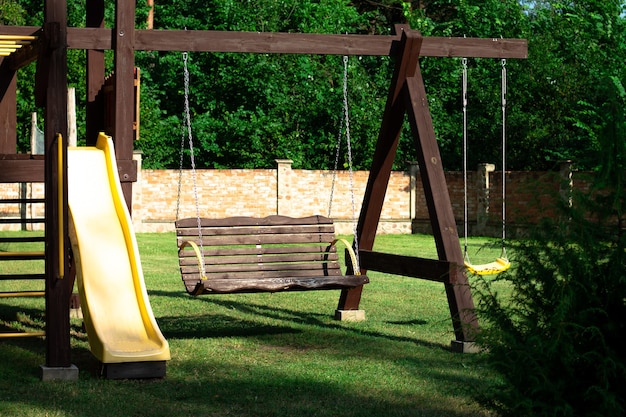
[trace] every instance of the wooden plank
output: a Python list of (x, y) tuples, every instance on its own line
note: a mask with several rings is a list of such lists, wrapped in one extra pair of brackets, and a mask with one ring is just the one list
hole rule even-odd
[(384, 253), (364, 250), (359, 250), (359, 257), (362, 268), (381, 272), (439, 282), (449, 282), (451, 268), (456, 268), (456, 264), (446, 261), (437, 260), (401, 255)]
[(7, 160), (0, 159), (0, 183), (31, 182), (44, 182), (44, 160), (39, 159)]
[(41, 260), (45, 259), (45, 252), (41, 251), (36, 251), (32, 252), (0, 252), (0, 261), (19, 260)]
[(0, 274), (0, 280), (4, 281), (21, 280), (41, 280), (45, 279), (45, 274)]
[(249, 235), (216, 235), (202, 234), (202, 246), (209, 246), (242, 245), (261, 245), (284, 244), (307, 244), (325, 242), (329, 242), (333, 240), (333, 235), (315, 235), (311, 234), (303, 235), (298, 234), (294, 235), (290, 234), (271, 234)]
[[(242, 256), (249, 255), (253, 255), (257, 256), (262, 255), (299, 254), (310, 253), (323, 253), (331, 259), (336, 256), (336, 247), (333, 246), (329, 251), (325, 252), (323, 247), (306, 245), (308, 246), (263, 246), (259, 247), (255, 246), (239, 247), (227, 247), (214, 249), (214, 248), (204, 249), (202, 253), (206, 257)], [(195, 257), (195, 251), (187, 247), (178, 253), (180, 258), (191, 257)]]
[(199, 230), (197, 226), (186, 228), (177, 228), (177, 237), (192, 236), (197, 236), (201, 233), (204, 236), (224, 236), (247, 235), (287, 234), (296, 235), (305, 235), (314, 233), (317, 234), (331, 236), (331, 241), (334, 234), (334, 226), (258, 226), (242, 227), (233, 226), (223, 227), (203, 227)]
[[(263, 279), (274, 277), (300, 277), (323, 276), (339, 276), (343, 275), (339, 267), (333, 268), (323, 268), (321, 265), (315, 268), (309, 267), (314, 264), (291, 264), (292, 268), (273, 267), (278, 264), (269, 264), (249, 265), (212, 265), (210, 270), (205, 271), (205, 276), (208, 278), (234, 279), (234, 280), (247, 278), (252, 279), (256, 278)], [(180, 269), (185, 281), (191, 278), (202, 278), (197, 265), (191, 266), (181, 266)]]
[[(257, 265), (263, 263), (277, 263), (281, 264), (290, 263), (296, 263), (300, 264), (304, 262), (311, 263), (327, 263), (331, 265), (337, 257), (335, 253), (334, 259), (327, 259), (330, 257), (325, 254), (317, 253), (313, 253), (311, 254), (294, 254), (282, 255), (260, 256), (225, 256), (205, 258), (211, 261), (207, 264), (212, 267), (218, 265), (247, 264)], [(185, 266), (190, 265), (197, 266), (197, 258), (189, 256), (190, 257), (180, 257), (180, 265)]]
[[(216, 219), (201, 218), (201, 227), (232, 227), (255, 226), (269, 226), (276, 225), (281, 226), (290, 225), (294, 226), (299, 225), (316, 225), (320, 224), (333, 225), (332, 219), (322, 216), (311, 216), (300, 218), (295, 218), (286, 216), (272, 215), (263, 218), (247, 217), (232, 217)], [(175, 224), (177, 228), (189, 227), (193, 228), (197, 228), (197, 218), (193, 217), (176, 220)]]

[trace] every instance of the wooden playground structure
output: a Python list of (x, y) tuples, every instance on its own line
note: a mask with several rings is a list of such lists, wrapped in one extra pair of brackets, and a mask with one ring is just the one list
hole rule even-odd
[[(149, 50), (158, 51), (363, 55), (387, 55), (395, 57), (395, 67), (357, 228), (361, 273), (372, 270), (441, 282), (445, 286), (455, 337), (452, 344), (454, 350), (468, 351), (478, 326), (468, 280), (463, 265), (464, 261), (419, 64), (422, 56), (445, 57), (527, 58), (526, 40), (496, 38), (490, 39), (425, 37), (406, 26), (397, 26), (393, 36), (363, 35), (339, 35), (173, 30), (139, 30), (135, 28), (135, 2), (116, 2), (115, 19), (112, 29), (104, 27), (104, 0), (87, 1), (86, 28), (67, 27), (67, 5), (65, 0), (45, 0), (43, 27), (1, 26), (0, 33), (14, 39), (17, 47), (0, 58), (0, 182), (45, 182), (45, 232), (46, 362), (42, 369), (42, 379), (70, 379), (78, 376), (71, 363), (69, 313), (73, 280), (63, 277), (71, 275), (69, 259), (67, 187), (67, 49), (85, 49), (87, 57), (86, 138), (88, 145), (95, 143), (99, 131), (105, 130), (104, 113), (112, 112), (113, 124), (106, 132), (114, 138), (119, 175), (127, 205), (131, 206), (132, 185), (138, 176), (133, 156), (135, 51)], [(372, 251), (387, 186), (405, 115), (412, 131), (439, 259), (427, 259)], [(16, 75), (20, 68), (36, 60), (37, 67), (35, 83), (37, 105), (44, 108), (45, 157), (41, 158), (16, 153)], [(100, 93), (105, 83), (105, 50), (113, 50), (115, 81), (113, 88), (114, 105), (107, 111)], [(347, 311), (358, 310), (362, 292), (360, 285), (341, 291), (337, 310)]]

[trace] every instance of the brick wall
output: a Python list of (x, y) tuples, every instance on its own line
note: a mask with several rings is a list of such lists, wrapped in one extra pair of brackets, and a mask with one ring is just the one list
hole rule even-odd
[[(333, 171), (292, 169), (290, 161), (277, 161), (277, 169), (196, 170), (198, 209), (201, 216), (215, 218), (234, 216), (254, 216), (259, 217), (276, 214), (298, 217), (318, 214), (328, 215), (330, 197), (333, 196), (331, 216), (335, 221), (338, 232), (349, 234), (353, 231), (353, 200), (355, 217), (359, 214), (369, 171), (355, 171), (351, 179), (347, 171), (337, 171), (333, 186)], [(516, 231), (538, 221), (540, 217), (553, 215), (558, 199), (563, 198), (570, 188), (583, 189), (589, 186), (588, 173), (572, 173), (567, 169), (561, 172), (506, 172), (506, 185), (507, 235), (514, 235)], [(138, 180), (133, 189), (133, 219), (136, 232), (155, 232), (172, 231), (176, 217), (179, 170), (142, 170), (138, 160)], [(428, 213), (417, 166), (411, 166), (407, 172), (392, 172), (382, 211), (378, 233), (397, 233), (428, 232), (430, 227)], [(486, 164), (475, 171), (468, 172), (468, 218), (471, 235), (488, 235), (499, 236), (501, 229), (502, 200), (501, 195), (501, 172), (495, 172), (492, 165)], [(457, 224), (462, 235), (464, 214), (464, 180), (462, 172), (446, 172), (448, 190)], [(192, 171), (184, 170), (181, 181), (180, 218), (197, 216)], [(29, 197), (43, 197), (43, 184), (0, 184), (0, 199), (19, 198), (24, 194)], [(43, 205), (2, 204), (0, 208), (0, 217), (43, 217)], [(19, 225), (0, 225), (4, 228), (19, 228)]]

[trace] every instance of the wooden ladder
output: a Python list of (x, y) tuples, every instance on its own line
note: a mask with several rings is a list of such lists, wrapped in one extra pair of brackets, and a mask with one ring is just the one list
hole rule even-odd
[[(45, 260), (45, 252), (43, 248), (45, 240), (43, 233), (30, 236), (4, 236), (0, 232), (0, 282), (17, 281), (38, 281), (45, 282), (45, 272), (22, 272), (29, 269), (23, 263), (41, 260)], [(0, 207), (9, 205), (19, 205), (20, 217), (6, 217), (0, 218), (0, 225), (20, 225), (20, 230), (25, 230), (28, 225), (43, 224), (45, 220), (43, 217), (27, 218), (23, 209), (27, 204), (44, 204), (44, 198), (15, 198), (13, 199), (0, 199)], [(45, 297), (45, 290), (1, 290), (0, 299), (23, 297)], [(0, 332), (0, 338), (37, 337), (45, 336), (45, 331), (9, 332)], [(3, 268), (11, 261), (16, 267), (16, 272), (11, 272), (9, 268)], [(40, 243), (43, 250), (32, 250), (32, 243)], [(18, 250), (4, 250), (3, 245), (18, 247)], [(20, 249), (26, 245), (29, 249)], [(0, 208), (0, 212), (4, 211)]]

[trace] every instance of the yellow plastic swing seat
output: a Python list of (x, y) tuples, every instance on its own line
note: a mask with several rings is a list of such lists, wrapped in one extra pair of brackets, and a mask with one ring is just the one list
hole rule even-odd
[(465, 266), (468, 271), (473, 274), (480, 275), (491, 275), (500, 273), (505, 271), (510, 268), (510, 263), (508, 259), (502, 257), (498, 257), (495, 261), (490, 263), (474, 265), (465, 260)]

